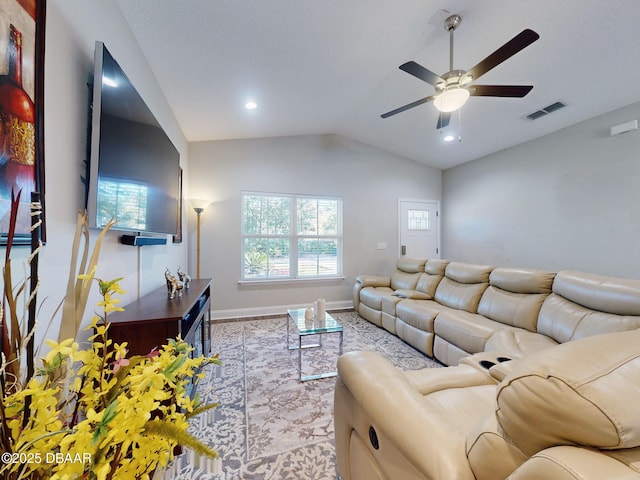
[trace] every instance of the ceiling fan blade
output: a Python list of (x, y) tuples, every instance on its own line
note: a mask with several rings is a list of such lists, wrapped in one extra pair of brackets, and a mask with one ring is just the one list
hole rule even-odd
[(475, 85), (469, 88), (470, 95), (475, 96), (505, 97), (512, 97), (521, 98), (527, 95), (532, 90), (533, 86), (527, 85), (528, 86), (520, 85)]
[(409, 61), (399, 67), (402, 70), (434, 86), (435, 86), (439, 83), (445, 81), (440, 76), (432, 72), (424, 67), (413, 61)]
[(418, 100), (388, 112), (381, 115), (382, 118), (387, 118), (391, 116), (402, 112), (433, 100), (437, 96), (433, 95)]
[(472, 76), (473, 82), (484, 74), (520, 51), (538, 39), (539, 35), (531, 29), (526, 29), (495, 51), (475, 66), (465, 73)]
[(438, 118), (437, 127), (435, 128), (440, 129), (447, 127), (449, 125), (451, 117), (451, 112), (440, 112)]

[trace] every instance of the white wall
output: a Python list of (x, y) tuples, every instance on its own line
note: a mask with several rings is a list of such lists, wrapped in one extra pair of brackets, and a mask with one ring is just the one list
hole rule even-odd
[[(201, 226), (202, 238), (201, 269), (203, 277), (213, 277), (214, 316), (223, 317), (270, 312), (269, 308), (282, 313), (282, 306), (306, 305), (318, 297), (326, 297), (329, 304), (350, 303), (352, 286), (358, 273), (388, 274), (392, 270), (398, 255), (397, 236), (397, 220), (398, 198), (414, 198), (441, 200), (441, 171), (415, 162), (400, 158), (337, 135), (320, 135), (241, 140), (232, 140), (191, 143), (189, 147), (190, 170), (198, 173), (190, 176), (189, 185), (192, 198), (207, 198), (214, 203), (203, 213)], [(241, 260), (241, 190), (341, 196), (343, 199), (344, 269), (345, 281), (307, 284), (240, 286)], [(191, 251), (195, 251), (194, 214), (192, 210), (189, 214)], [(377, 242), (387, 242), (388, 250), (377, 250)], [(195, 257), (191, 255), (191, 270), (195, 271)]]
[[(47, 243), (40, 256), (41, 285), (39, 299), (44, 302), (39, 319), (41, 325), (48, 323), (55, 307), (64, 298), (77, 212), (84, 207), (84, 187), (80, 180), (85, 171), (89, 94), (87, 86), (92, 77), (94, 42), (102, 39), (122, 66), (169, 135), (182, 155), (181, 162), (186, 166), (187, 154), (187, 143), (164, 97), (119, 9), (113, 0), (88, 1), (84, 0), (49, 0), (47, 5), (45, 75), (45, 151)], [(123, 287), (129, 291), (123, 298), (123, 304), (150, 290), (164, 284), (164, 269), (188, 264), (187, 243), (148, 247), (138, 248), (118, 244), (118, 233), (109, 233), (103, 246), (97, 277), (108, 279), (124, 276)], [(14, 248), (14, 272), (19, 268), (28, 253), (26, 248)], [(94, 294), (88, 309), (88, 321), (93, 311)], [(92, 240), (100, 231), (92, 230)]]
[(640, 117), (640, 104), (634, 104), (575, 125), (549, 135), (443, 172), (443, 258), (502, 266), (516, 266), (542, 268), (554, 270), (573, 269), (640, 279), (640, 132), (636, 131), (613, 137), (609, 136), (609, 127)]

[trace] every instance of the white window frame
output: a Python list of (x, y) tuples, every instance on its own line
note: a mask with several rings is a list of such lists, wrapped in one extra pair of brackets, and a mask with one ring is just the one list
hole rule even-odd
[[(294, 281), (309, 281), (331, 279), (342, 279), (343, 265), (343, 202), (342, 197), (334, 196), (267, 192), (241, 191), (241, 258), (240, 273), (241, 283), (256, 283), (263, 282), (272, 283)], [(280, 198), (285, 197), (291, 199), (291, 209), (289, 235), (249, 234), (245, 234), (245, 199), (249, 196), (276, 197)], [(290, 240), (289, 263), (289, 275), (271, 277), (267, 276), (255, 277), (245, 277), (245, 245), (248, 238), (285, 238)], [(337, 202), (338, 215), (336, 235), (302, 235), (297, 233), (297, 199), (320, 200), (329, 200)], [(336, 273), (321, 275), (299, 275), (298, 268), (298, 241), (302, 239), (330, 239), (336, 241)]]

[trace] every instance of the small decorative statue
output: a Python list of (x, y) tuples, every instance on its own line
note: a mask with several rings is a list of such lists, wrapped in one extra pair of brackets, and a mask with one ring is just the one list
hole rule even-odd
[(186, 273), (181, 271), (181, 267), (179, 266), (177, 270), (177, 275), (179, 279), (183, 284), (184, 288), (188, 289), (190, 287), (191, 277)]
[(179, 279), (172, 275), (168, 268), (167, 268), (165, 272), (165, 277), (167, 285), (168, 293), (170, 299), (174, 299), (177, 293), (178, 298), (182, 296), (183, 283)]

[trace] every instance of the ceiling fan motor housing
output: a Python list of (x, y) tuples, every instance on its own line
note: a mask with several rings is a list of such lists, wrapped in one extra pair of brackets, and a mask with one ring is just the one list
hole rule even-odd
[(472, 77), (468, 75), (467, 76), (465, 71), (461, 70), (452, 70), (440, 76), (446, 81), (440, 82), (435, 85), (436, 90), (439, 92), (443, 91), (447, 89), (462, 87), (466, 85), (472, 81)]

